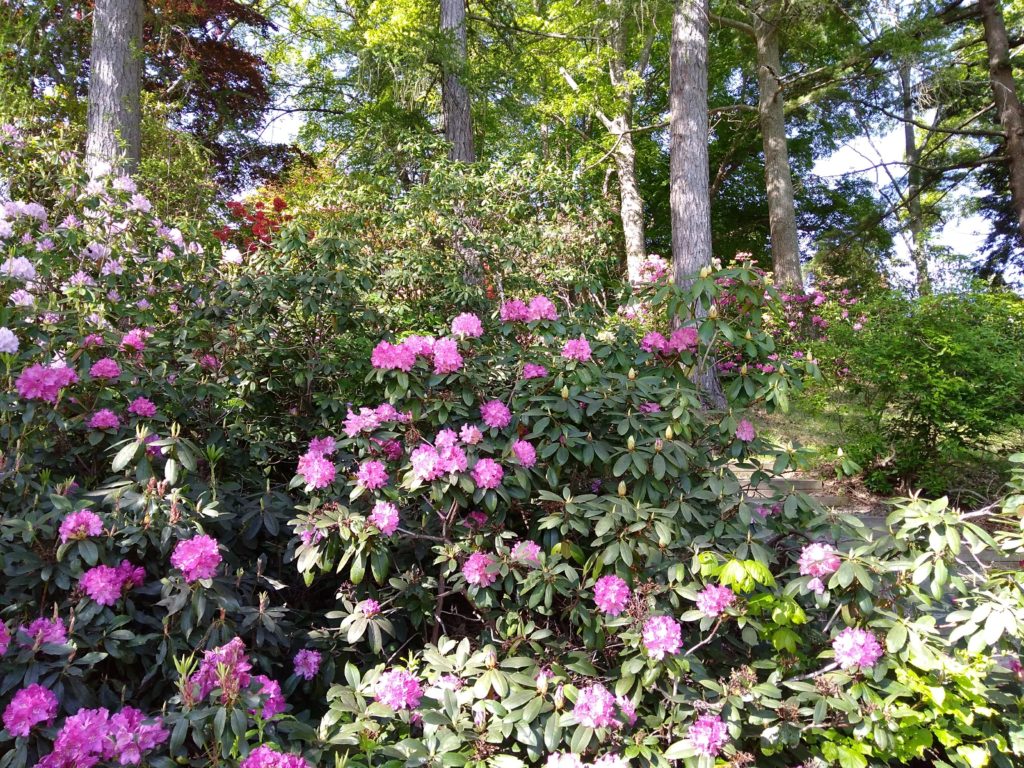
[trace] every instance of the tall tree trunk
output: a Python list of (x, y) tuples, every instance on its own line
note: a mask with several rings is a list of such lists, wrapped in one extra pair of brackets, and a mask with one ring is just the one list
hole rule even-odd
[(921, 201), (921, 182), (920, 151), (916, 142), (915, 128), (913, 124), (915, 114), (911, 80), (911, 71), (908, 63), (900, 66), (901, 95), (904, 121), (905, 159), (908, 165), (907, 207), (907, 228), (909, 232), (909, 252), (917, 274), (916, 282), (919, 295), (927, 295), (931, 293), (931, 286), (924, 237), (924, 225)]
[(626, 256), (627, 276), (631, 283), (638, 281), (640, 268), (646, 259), (646, 238), (642, 199), (636, 173), (636, 156), (632, 130), (632, 107), (633, 97), (630, 84), (626, 76), (626, 35), (623, 22), (624, 4), (609, 0), (613, 16), (610, 41), (613, 53), (609, 66), (609, 76), (612, 84), (620, 93), (624, 101), (623, 112), (610, 120), (599, 113), (615, 142), (614, 157), (619, 184), (620, 206)]
[(475, 161), (475, 156), (469, 93), (462, 79), (466, 68), (467, 48), (467, 36), (465, 0), (440, 0), (440, 30), (450, 37), (451, 47), (446, 56), (442, 74), (442, 108), (444, 123), (445, 137), (449, 144), (449, 160), (471, 163)]
[(1018, 225), (1024, 239), (1024, 114), (1017, 92), (1010, 62), (1009, 41), (1001, 9), (998, 0), (978, 0), (988, 53), (990, 81), (1001, 127), (1005, 133), (1005, 143), (1010, 175), (1010, 187), (1012, 203), (1018, 219)]
[(141, 153), (141, 91), (144, 0), (96, 0), (93, 15), (87, 119), (86, 164), (91, 175), (106, 165), (131, 173), (137, 168)]
[(759, 96), (758, 110), (765, 160), (765, 177), (768, 203), (773, 269), (777, 283), (792, 289), (802, 290), (803, 284), (801, 271), (793, 185), (787, 143), (777, 23), (767, 2), (758, 7), (753, 16)]
[[(710, 214), (707, 92), (708, 86), (708, 0), (675, 0), (670, 45), (669, 107), (670, 113), (670, 207), (673, 272), (675, 284), (683, 289), (692, 284), (701, 269), (711, 264), (712, 254)], [(724, 407), (725, 399), (713, 365), (705, 365), (694, 372), (694, 378), (703, 396), (714, 407)], [(699, 304), (694, 310), (700, 316), (704, 310)]]

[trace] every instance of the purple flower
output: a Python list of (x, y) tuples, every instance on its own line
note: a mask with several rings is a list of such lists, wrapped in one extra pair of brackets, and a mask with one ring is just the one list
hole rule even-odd
[(630, 598), (630, 589), (626, 582), (618, 576), (610, 574), (602, 577), (596, 582), (594, 590), (594, 597), (596, 605), (603, 613), (613, 616), (618, 616), (624, 609)]
[(301, 649), (294, 658), (295, 674), (305, 680), (312, 680), (318, 673), (322, 657), (320, 652), (308, 649)]
[(462, 568), (462, 572), (468, 583), (480, 587), (488, 587), (497, 580), (497, 574), (492, 569), (495, 563), (494, 559), (490, 554), (482, 552), (474, 552), (467, 559)]
[(523, 371), (523, 379), (529, 379), (545, 377), (548, 373), (547, 369), (542, 365), (530, 363), (525, 363)]
[(457, 343), (453, 339), (443, 338), (435, 342), (433, 346), (434, 373), (440, 375), (444, 375), (461, 370), (464, 361), (458, 349)]
[(578, 339), (568, 339), (563, 346), (561, 354), (563, 358), (580, 362), (585, 362), (590, 360), (592, 356), (591, 348), (585, 337), (581, 334)]
[(667, 655), (674, 655), (681, 649), (681, 628), (678, 622), (670, 616), (652, 616), (644, 623), (642, 635), (643, 643), (651, 658), (655, 660), (662, 660)]
[(498, 487), (501, 483), (504, 474), (504, 470), (499, 463), (489, 458), (481, 458), (477, 462), (472, 471), (472, 476), (477, 486), (482, 489), (492, 489)]
[(380, 604), (376, 599), (368, 598), (357, 604), (357, 609), (363, 616), (368, 618), (376, 615), (381, 612), (381, 608)]
[(128, 412), (143, 418), (148, 418), (153, 417), (156, 413), (156, 407), (153, 402), (144, 397), (138, 397), (132, 402), (128, 408)]
[(187, 584), (200, 580), (213, 578), (222, 559), (217, 540), (204, 534), (179, 542), (176, 546), (170, 560), (172, 566), (181, 570)]
[(36, 647), (49, 644), (56, 645), (63, 645), (67, 643), (67, 635), (63, 621), (59, 618), (51, 619), (39, 618), (26, 625), (22, 625), (18, 628), (18, 632), (27, 638), (29, 642), (19, 641), (24, 647)]
[(375, 490), (382, 487), (388, 483), (388, 476), (385, 466), (382, 462), (374, 460), (370, 460), (362, 463), (359, 468), (357, 475), (357, 483), (368, 490)]
[(121, 373), (120, 367), (116, 361), (108, 357), (99, 360), (90, 367), (90, 375), (95, 378), (111, 379), (115, 379), (119, 377)]
[(310, 768), (310, 764), (300, 755), (284, 753), (274, 749), (267, 745), (261, 745), (252, 751), (240, 764), (239, 768)]
[[(220, 688), (222, 704), (231, 700), (242, 690), (248, 688), (251, 681), (251, 663), (246, 655), (244, 642), (240, 637), (236, 637), (224, 645), (205, 652), (198, 669), (188, 681), (188, 687), (196, 691), (199, 700), (205, 700), (213, 690)], [(221, 667), (226, 671), (222, 676)]]
[(93, 512), (89, 510), (80, 510), (68, 514), (62, 522), (59, 531), (60, 539), (63, 544), (72, 539), (79, 540), (89, 537), (102, 535), (103, 529), (102, 520)]
[(477, 315), (470, 313), (463, 313), (453, 318), (451, 326), (452, 334), (456, 336), (463, 337), (477, 338), (483, 335), (483, 329), (481, 321)]
[(385, 501), (378, 501), (375, 505), (368, 519), (374, 525), (378, 528), (383, 535), (390, 537), (397, 529), (400, 521), (398, 508), (392, 503)]
[(533, 445), (527, 441), (523, 440), (516, 440), (512, 446), (512, 451), (522, 466), (530, 468), (535, 465), (537, 460), (536, 451)]
[(393, 669), (381, 674), (374, 687), (374, 696), (375, 700), (396, 710), (417, 707), (423, 694), (422, 688), (417, 678), (404, 669)]
[(606, 728), (617, 723), (617, 704), (614, 696), (602, 685), (598, 683), (580, 689), (573, 711), (573, 715), (579, 724), (589, 728)]
[(2, 656), (7, 650), (9, 648), (11, 637), (10, 633), (5, 622), (0, 621), (0, 656)]
[(492, 400), (482, 405), (480, 409), (481, 417), (486, 425), (492, 428), (503, 428), (511, 422), (511, 413), (505, 404), (498, 400)]
[(256, 686), (255, 692), (262, 697), (266, 697), (263, 703), (261, 716), (264, 720), (268, 720), (285, 711), (286, 703), (281, 690), (280, 684), (264, 675), (256, 675), (252, 677), (252, 681)]
[(743, 419), (738, 424), (736, 430), (736, 438), (743, 442), (748, 443), (755, 439), (756, 435), (753, 425), (747, 420)]
[(112, 411), (108, 409), (101, 409), (92, 415), (88, 425), (91, 429), (118, 429), (120, 425), (119, 417)]
[(736, 596), (731, 588), (715, 585), (709, 585), (697, 595), (696, 602), (697, 608), (707, 616), (712, 617), (718, 616), (735, 602)]
[(850, 627), (840, 632), (833, 640), (832, 644), (836, 660), (843, 669), (848, 670), (869, 668), (874, 665), (883, 654), (882, 648), (874, 634), (869, 631), (858, 628)]
[(728, 740), (728, 732), (726, 724), (718, 716), (710, 715), (701, 715), (690, 727), (687, 734), (687, 740), (698, 755), (710, 757), (714, 757), (718, 755), (722, 748)]
[(56, 696), (49, 690), (38, 684), (33, 684), (18, 691), (3, 712), (2, 718), (5, 729), (12, 735), (18, 737), (24, 737), (28, 736), (32, 727), (41, 722), (52, 722), (56, 715), (58, 702)]
[(79, 580), (79, 586), (90, 598), (100, 605), (113, 606), (121, 596), (124, 583), (124, 573), (117, 568), (104, 565), (98, 565), (85, 572)]

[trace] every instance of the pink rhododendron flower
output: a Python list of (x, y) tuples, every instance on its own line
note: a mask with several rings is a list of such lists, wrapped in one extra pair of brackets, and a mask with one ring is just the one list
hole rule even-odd
[(756, 434), (752, 424), (748, 420), (744, 419), (737, 424), (735, 435), (740, 441), (749, 443), (755, 439)]
[(667, 346), (667, 342), (664, 336), (657, 332), (652, 331), (645, 334), (640, 343), (641, 348), (648, 353), (661, 353), (665, 351)]
[(401, 345), (411, 352), (415, 355), (429, 356), (433, 353), (435, 341), (432, 337), (416, 335), (411, 335), (402, 340)]
[(732, 589), (723, 586), (709, 585), (697, 595), (696, 602), (697, 608), (707, 616), (712, 617), (718, 616), (735, 602), (736, 596)]
[(307, 485), (315, 489), (321, 489), (333, 484), (336, 474), (336, 468), (333, 462), (325, 457), (322, 453), (310, 449), (307, 453), (300, 457), (296, 472), (304, 481)]
[(2, 719), (5, 729), (12, 735), (16, 737), (27, 737), (33, 726), (43, 722), (52, 722), (56, 715), (58, 702), (56, 695), (39, 684), (33, 684), (18, 691), (14, 696), (3, 712)]
[(88, 537), (101, 535), (103, 531), (102, 520), (93, 512), (89, 510), (80, 510), (68, 514), (63, 520), (59, 529), (60, 540), (63, 544), (72, 539), (80, 540)]
[(483, 438), (483, 433), (475, 425), (465, 424), (460, 428), (460, 438), (462, 442), (468, 445), (474, 445), (480, 442)]
[(623, 579), (613, 574), (609, 574), (601, 577), (595, 584), (594, 597), (596, 605), (603, 613), (613, 616), (618, 616), (623, 611), (629, 600), (631, 593), (628, 585)]
[(52, 403), (56, 403), (60, 390), (78, 381), (78, 377), (72, 369), (64, 367), (45, 367), (39, 364), (34, 364), (22, 371), (15, 383), (19, 395), (26, 399), (37, 399)]
[(143, 418), (152, 418), (156, 413), (156, 407), (154, 403), (145, 397), (139, 397), (132, 401), (128, 408), (128, 412)]
[(374, 696), (375, 700), (396, 710), (417, 707), (423, 694), (422, 688), (417, 678), (404, 669), (395, 669), (383, 672), (374, 686)]
[(394, 345), (386, 341), (381, 341), (374, 349), (371, 356), (371, 363), (373, 367), (382, 370), (401, 370), (407, 372), (411, 370), (416, 361), (416, 352), (410, 347), (402, 343)]
[(381, 612), (381, 608), (380, 604), (376, 599), (368, 598), (359, 603), (357, 606), (357, 610), (364, 616), (368, 618), (376, 615)]
[(120, 367), (116, 361), (108, 357), (99, 360), (91, 366), (89, 373), (93, 378), (114, 379), (119, 377), (121, 373)]
[(539, 560), (541, 549), (537, 543), (530, 541), (518, 541), (511, 551), (511, 559), (537, 563)]
[(153, 723), (145, 723), (145, 717), (142, 712), (131, 707), (126, 707), (110, 718), (108, 737), (109, 745), (104, 756), (119, 765), (136, 765), (141, 764), (143, 753), (153, 749), (169, 739), (169, 733), (158, 717)]
[(497, 580), (497, 573), (492, 570), (495, 563), (494, 559), (490, 554), (483, 552), (474, 552), (467, 559), (462, 568), (462, 572), (468, 583), (480, 587), (488, 587)]
[(635, 706), (631, 700), (625, 695), (620, 695), (616, 697), (616, 702), (619, 708), (620, 713), (625, 719), (618, 719), (622, 725), (634, 726), (638, 718)]
[(453, 319), (451, 325), (452, 334), (461, 337), (477, 338), (483, 335), (483, 329), (482, 324), (478, 316), (472, 313), (462, 313)]
[(681, 647), (681, 627), (675, 619), (669, 616), (654, 616), (647, 619), (643, 627), (642, 637), (644, 646), (653, 660), (662, 660), (667, 655), (677, 654)]
[(480, 411), (483, 420), (486, 425), (492, 428), (503, 428), (509, 424), (511, 420), (511, 413), (507, 406), (499, 400), (492, 400), (481, 406)]
[(444, 375), (461, 370), (463, 363), (463, 359), (458, 349), (457, 343), (453, 339), (443, 338), (436, 341), (433, 348), (434, 373), (440, 375)]
[(187, 583), (213, 578), (222, 559), (217, 540), (204, 534), (179, 542), (172, 553), (170, 561), (172, 566), (181, 570)]
[(590, 728), (607, 728), (617, 723), (617, 705), (614, 696), (602, 685), (598, 683), (580, 689), (572, 714), (580, 725)]
[(16, 335), (8, 327), (0, 327), (0, 353), (9, 354), (15, 354), (18, 350), (19, 346), (19, 342)]
[(357, 483), (368, 490), (375, 490), (387, 485), (389, 478), (385, 466), (382, 462), (374, 460), (362, 462), (357, 473)]
[(255, 693), (266, 697), (263, 703), (261, 715), (264, 720), (268, 720), (285, 711), (286, 707), (286, 702), (281, 690), (280, 684), (264, 675), (254, 675), (251, 680), (255, 685)]
[(0, 657), (8, 650), (11, 639), (11, 634), (5, 622), (0, 621)]
[(472, 477), (478, 488), (485, 489), (492, 489), (498, 487), (501, 483), (504, 474), (504, 470), (499, 463), (489, 458), (481, 458), (477, 462), (472, 471)]
[(529, 321), (536, 321), (540, 320), (557, 321), (558, 315), (556, 308), (552, 301), (546, 297), (541, 295), (536, 295), (530, 302), (527, 311)]
[(702, 756), (713, 757), (717, 756), (728, 740), (728, 730), (726, 724), (716, 715), (702, 715), (691, 725), (687, 733), (687, 740), (696, 753)]
[(411, 473), (414, 477), (423, 482), (429, 482), (441, 476), (444, 470), (440, 468), (441, 458), (436, 449), (432, 445), (424, 444), (414, 449), (410, 456)]
[(308, 451), (319, 453), (325, 456), (331, 455), (336, 449), (336, 443), (333, 437), (314, 438), (309, 442)]
[(661, 405), (655, 402), (645, 402), (640, 405), (638, 410), (643, 413), (656, 413), (661, 411)]
[(140, 328), (134, 328), (125, 334), (122, 338), (120, 346), (122, 350), (132, 350), (138, 352), (144, 351), (146, 344), (146, 340), (153, 335), (150, 331)]
[(124, 579), (124, 575), (119, 569), (104, 565), (98, 565), (84, 572), (79, 581), (80, 588), (93, 600), (100, 605), (112, 606), (121, 598)]
[(542, 365), (530, 363), (524, 364), (523, 379), (528, 379), (541, 378), (548, 375), (548, 370)]
[(320, 652), (308, 649), (301, 649), (294, 658), (295, 674), (307, 681), (315, 678), (318, 673), (321, 662), (322, 656)]
[(24, 647), (35, 647), (49, 644), (56, 645), (63, 645), (67, 643), (66, 629), (62, 619), (58, 618), (53, 619), (39, 618), (26, 625), (21, 625), (17, 631), (27, 639), (18, 641)]
[(563, 346), (561, 354), (563, 358), (580, 362), (585, 362), (590, 360), (592, 355), (591, 349), (589, 344), (585, 337), (581, 334), (578, 339), (568, 339)]
[(392, 503), (385, 501), (378, 501), (375, 505), (368, 519), (374, 525), (386, 536), (390, 536), (397, 530), (399, 523), (399, 512), (397, 507)]
[(842, 631), (833, 639), (832, 644), (837, 663), (845, 670), (865, 669), (874, 665), (883, 654), (882, 648), (875, 635), (869, 631), (858, 628), (848, 627)]
[(240, 764), (239, 768), (310, 768), (310, 764), (301, 755), (284, 753), (274, 749), (267, 745), (261, 745), (252, 751)]
[(464, 522), (468, 527), (475, 528), (480, 528), (488, 522), (487, 516), (481, 510), (473, 510), (466, 515)]
[(698, 331), (692, 327), (685, 327), (674, 330), (662, 350), (664, 354), (677, 354), (686, 351), (691, 351), (696, 349), (698, 345)]
[[(198, 669), (188, 681), (189, 687), (195, 689), (198, 700), (205, 700), (214, 689), (221, 688), (221, 698), (222, 704), (231, 701), (240, 691), (248, 688), (252, 679), (250, 673), (252, 666), (245, 651), (245, 645), (241, 638), (236, 637), (227, 643), (214, 649), (205, 651)], [(219, 670), (222, 666), (226, 671), (223, 676)]]
[(93, 429), (118, 429), (120, 425), (119, 417), (112, 411), (108, 409), (102, 409), (91, 416), (88, 426)]
[(801, 575), (814, 577), (808, 583), (808, 588), (819, 594), (825, 592), (825, 586), (822, 579), (834, 573), (841, 566), (841, 561), (835, 550), (831, 545), (819, 542), (814, 542), (804, 547), (799, 558), (799, 571)]
[(512, 446), (512, 451), (522, 466), (530, 468), (535, 465), (537, 460), (536, 451), (533, 445), (527, 441), (523, 440), (516, 440)]
[(502, 303), (499, 313), (502, 323), (521, 322), (525, 322), (529, 320), (529, 310), (526, 304), (520, 300), (516, 299)]
[(584, 764), (580, 757), (573, 753), (563, 752), (549, 754), (543, 768), (584, 768)]

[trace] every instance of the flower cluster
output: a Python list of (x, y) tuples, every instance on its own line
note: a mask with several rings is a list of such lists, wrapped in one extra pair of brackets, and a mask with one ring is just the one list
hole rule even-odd
[(410, 709), (417, 707), (423, 694), (423, 690), (419, 681), (415, 676), (403, 669), (395, 669), (383, 672), (378, 679), (374, 687), (374, 696), (375, 700), (395, 710)]
[(310, 768), (310, 763), (300, 755), (281, 752), (267, 745), (261, 745), (249, 753), (247, 757), (241, 761), (239, 768)]
[(646, 620), (643, 627), (642, 635), (643, 645), (652, 659), (661, 661), (667, 655), (673, 655), (679, 652), (681, 645), (681, 628), (678, 622), (670, 616), (653, 616)]
[(38, 684), (32, 684), (16, 693), (4, 711), (2, 717), (4, 728), (13, 736), (27, 737), (32, 727), (40, 723), (53, 721), (56, 715), (58, 703), (57, 698), (51, 691)]
[(172, 566), (181, 570), (186, 582), (191, 583), (201, 580), (213, 578), (222, 559), (216, 539), (204, 534), (179, 542), (175, 547), (170, 560)]
[(321, 653), (317, 651), (308, 649), (303, 649), (298, 652), (294, 658), (295, 674), (308, 682), (317, 676), (321, 662)]
[(111, 606), (127, 591), (134, 587), (141, 586), (144, 580), (145, 572), (143, 568), (134, 566), (124, 559), (117, 568), (104, 565), (95, 566), (84, 573), (79, 582), (80, 588), (92, 599), (100, 605)]
[(103, 531), (103, 524), (99, 516), (89, 510), (78, 510), (67, 515), (61, 523), (59, 530), (60, 539), (62, 543), (66, 543), (70, 540), (78, 540), (101, 535)]
[(20, 396), (26, 399), (35, 399), (50, 403), (56, 403), (62, 389), (78, 381), (77, 375), (72, 369), (62, 366), (45, 367), (39, 364), (33, 364), (22, 371), (15, 383), (16, 388)]
[(843, 669), (849, 670), (869, 668), (874, 665), (883, 654), (881, 646), (874, 634), (869, 631), (853, 627), (848, 627), (837, 634), (832, 643), (836, 661)]
[(493, 568), (495, 563), (494, 559), (490, 554), (482, 552), (474, 552), (467, 559), (462, 568), (462, 573), (469, 584), (480, 587), (488, 587), (497, 580), (497, 574)]
[(820, 594), (824, 592), (825, 586), (822, 579), (834, 573), (841, 566), (841, 560), (833, 547), (827, 543), (815, 542), (805, 546), (801, 552), (798, 563), (800, 575), (811, 576), (808, 586), (811, 590)]
[(557, 321), (558, 317), (557, 309), (552, 301), (545, 296), (537, 295), (527, 304), (520, 300), (516, 299), (505, 302), (501, 305), (499, 312), (500, 319), (504, 323), (548, 321)]
[(594, 599), (597, 606), (603, 613), (613, 616), (618, 616), (623, 611), (629, 600), (631, 594), (629, 587), (625, 581), (618, 576), (609, 574), (597, 579), (594, 590)]
[(716, 757), (728, 741), (728, 730), (726, 725), (719, 716), (711, 715), (702, 715), (691, 725), (687, 733), (687, 741), (698, 755), (710, 757)]
[(696, 602), (697, 607), (705, 616), (714, 617), (719, 615), (736, 602), (736, 596), (732, 589), (723, 586), (709, 585), (697, 595)]
[(53, 744), (53, 751), (38, 763), (38, 768), (91, 768), (102, 761), (121, 766), (141, 764), (145, 753), (168, 741), (169, 733), (158, 718), (150, 723), (142, 712), (131, 707), (127, 707), (112, 716), (106, 708), (80, 710), (65, 721)]

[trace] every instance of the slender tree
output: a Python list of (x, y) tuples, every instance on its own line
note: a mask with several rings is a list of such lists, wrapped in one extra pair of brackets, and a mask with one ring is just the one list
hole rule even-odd
[(905, 63), (899, 68), (900, 90), (903, 112), (903, 122), (905, 149), (904, 154), (907, 167), (906, 216), (908, 235), (908, 242), (911, 258), (916, 270), (916, 281), (919, 295), (927, 295), (931, 293), (931, 285), (925, 239), (925, 228), (921, 201), (922, 181), (920, 150), (917, 143), (914, 123), (915, 119), (915, 110), (910, 65)]
[(470, 97), (463, 77), (467, 64), (467, 33), (465, 0), (440, 0), (440, 28), (442, 33), (448, 37), (450, 48), (444, 60), (442, 79), (442, 106), (445, 136), (449, 144), (449, 159), (462, 162), (475, 162), (475, 156)]
[[(681, 288), (692, 284), (700, 270), (711, 265), (712, 254), (709, 179), (708, 124), (708, 0), (675, 0), (670, 45), (669, 101), (670, 113), (670, 198), (674, 282)], [(715, 407), (724, 407), (725, 399), (713, 365), (701, 365), (694, 373), (694, 378), (708, 403)], [(704, 308), (699, 303), (693, 310), (700, 316)]]
[(137, 167), (141, 153), (141, 115), (142, 41), (145, 0), (97, 0), (94, 6), (88, 95), (86, 161), (90, 174), (107, 165), (131, 172)]

